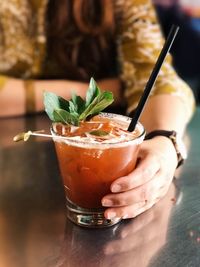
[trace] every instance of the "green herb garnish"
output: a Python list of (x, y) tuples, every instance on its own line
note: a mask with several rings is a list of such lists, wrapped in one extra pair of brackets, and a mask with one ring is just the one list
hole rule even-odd
[(91, 78), (88, 89), (86, 94), (86, 98), (85, 100), (75, 94), (73, 94), (71, 99), (68, 101), (61, 97), (53, 93), (49, 92), (44, 92), (44, 102), (45, 110), (49, 117), (53, 122), (60, 122), (66, 124), (71, 124), (77, 126), (79, 125), (80, 121), (85, 121), (85, 120), (94, 116), (98, 114), (108, 106), (114, 101), (112, 92), (104, 91), (102, 93), (100, 89), (93, 78)]
[(94, 130), (88, 133), (96, 136), (105, 136), (109, 134), (109, 132), (102, 130)]

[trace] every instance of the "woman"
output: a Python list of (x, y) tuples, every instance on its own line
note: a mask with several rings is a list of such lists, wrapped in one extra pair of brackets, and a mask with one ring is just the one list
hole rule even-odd
[[(52, 91), (66, 98), (70, 98), (72, 88), (79, 95), (84, 96), (87, 88), (89, 78), (93, 76), (101, 89), (108, 89), (114, 92), (116, 105), (127, 102), (127, 113), (132, 112), (135, 108), (163, 44), (163, 40), (152, 5), (150, 0), (73, 0), (49, 0), (30, 0), (12, 0), (1, 3), (0, 15), (0, 69), (1, 75), (0, 86), (1, 90), (0, 95), (1, 116), (18, 115), (43, 110), (43, 90)], [(142, 145), (139, 155), (137, 168), (127, 176), (117, 179), (111, 186), (111, 193), (102, 199), (102, 205), (107, 207), (105, 214), (106, 218), (118, 217), (129, 218), (134, 217), (153, 206), (167, 192), (177, 166), (182, 160), (180, 152), (171, 137), (171, 130), (178, 132), (182, 135), (187, 124), (192, 115), (194, 107), (194, 99), (191, 91), (188, 87), (176, 74), (170, 64), (170, 57), (168, 57), (161, 70), (154, 89), (142, 115), (141, 120), (148, 133), (154, 131)]]

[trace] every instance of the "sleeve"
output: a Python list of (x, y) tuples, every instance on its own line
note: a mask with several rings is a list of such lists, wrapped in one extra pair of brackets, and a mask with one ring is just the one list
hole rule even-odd
[(42, 0), (38, 6), (38, 15), (36, 16), (32, 7), (28, 0), (10, 0), (8, 1), (1, 1), (0, 8), (0, 73), (3, 74), (26, 79), (32, 76), (36, 76), (40, 73), (44, 56), (45, 44), (46, 40), (44, 36), (45, 26), (45, 14), (47, 0)]
[[(122, 13), (119, 24), (118, 41), (118, 54), (120, 66), (120, 75), (125, 87), (125, 96), (128, 106), (128, 114), (135, 109), (143, 91), (152, 70), (164, 43), (164, 39), (162, 35), (161, 30), (157, 21), (156, 13), (150, 0), (127, 0), (125, 1), (119, 1), (118, 8), (122, 10)], [(193, 113), (195, 106), (194, 97), (192, 91), (185, 82), (178, 77), (171, 64), (171, 56), (168, 55), (159, 73), (157, 80), (151, 93), (150, 97), (160, 94), (169, 94), (179, 96), (183, 102), (187, 113), (187, 120), (189, 121)]]
[(4, 86), (7, 80), (7, 77), (2, 75), (0, 75), (0, 92), (2, 88), (3, 89)]

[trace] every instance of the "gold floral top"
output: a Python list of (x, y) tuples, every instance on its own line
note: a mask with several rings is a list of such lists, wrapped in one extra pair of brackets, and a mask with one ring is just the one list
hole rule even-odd
[[(120, 76), (125, 85), (125, 94), (128, 104), (128, 112), (132, 111), (136, 106), (145, 86), (163, 44), (163, 38), (159, 27), (154, 9), (150, 0), (115, 0), (114, 3), (116, 15), (120, 14), (117, 26), (117, 33), (116, 40), (120, 70)], [(0, 0), (0, 89), (6, 83), (6, 76), (12, 76), (24, 79), (31, 79), (40, 75), (42, 71), (42, 64), (45, 57), (46, 47), (45, 24), (45, 17), (48, 0)], [(171, 57), (168, 56), (160, 72), (151, 95), (164, 94), (173, 94), (179, 96), (185, 104), (189, 121), (194, 109), (194, 98), (191, 90), (176, 74), (171, 65)]]

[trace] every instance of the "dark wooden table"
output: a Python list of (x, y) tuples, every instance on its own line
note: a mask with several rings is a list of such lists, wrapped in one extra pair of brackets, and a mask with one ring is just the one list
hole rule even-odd
[(141, 267), (145, 266), (154, 267), (200, 267), (200, 152), (200, 109), (198, 109), (188, 128), (186, 139), (189, 149), (189, 156), (185, 164), (176, 175), (178, 177), (172, 185), (166, 197), (148, 211), (134, 219), (124, 221), (113, 227), (105, 229), (84, 229), (73, 224), (66, 219), (65, 212), (65, 198), (52, 141), (40, 138), (33, 138), (26, 143), (13, 143), (12, 138), (16, 133), (30, 129), (43, 129), (48, 130), (50, 124), (45, 115), (40, 115), (24, 118), (0, 119), (0, 267), (78, 267), (82, 264), (87, 267), (106, 267), (110, 266), (117, 267)]

